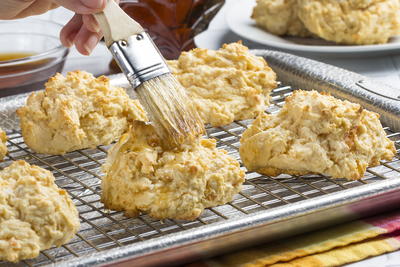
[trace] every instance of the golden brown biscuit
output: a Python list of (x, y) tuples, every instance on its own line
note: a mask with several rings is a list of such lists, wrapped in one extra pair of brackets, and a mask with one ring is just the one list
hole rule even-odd
[(136, 120), (146, 120), (145, 112), (137, 100), (131, 100), (122, 88), (111, 86), (108, 79), (104, 76), (96, 78), (91, 74), (81, 71), (68, 72), (66, 77), (58, 73), (47, 82), (45, 91), (30, 94), (25, 106), (16, 111), (20, 118), (22, 133), (26, 144), (33, 150), (39, 153), (54, 154), (62, 154), (79, 149), (92, 148), (101, 145), (106, 145), (116, 140), (127, 130), (129, 122)]
[(15, 262), (25, 259), (30, 259), (38, 256), (40, 251), (47, 249), (53, 246), (60, 246), (68, 242), (75, 234), (78, 231), (80, 224), (77, 210), (66, 191), (58, 188), (54, 181), (54, 177), (52, 173), (39, 167), (31, 165), (23, 161), (17, 161), (0, 172), (0, 260)]
[(345, 1), (331, 0), (298, 0), (298, 15), (308, 30), (320, 37), (327, 40), (345, 44), (356, 44), (360, 45), (367, 44), (375, 44), (386, 43), (390, 37), (394, 36), (400, 33), (400, 0), (349, 0)]
[(297, 0), (257, 0), (257, 5), (254, 7), (253, 12), (251, 17), (256, 21), (257, 25), (265, 29), (269, 32), (273, 34), (280, 35), (287, 35), (303, 37), (307, 37), (312, 35), (307, 29), (302, 22), (298, 17), (297, 13), (298, 7)]
[(288, 97), (284, 106), (277, 114), (271, 115), (261, 114), (243, 134), (241, 140), (240, 155), (245, 166), (250, 170), (272, 176), (276, 176), (283, 173), (298, 175), (318, 173), (338, 178), (358, 179), (362, 178), (368, 166), (375, 166), (380, 164), (380, 160), (391, 160), (396, 152), (394, 143), (387, 138), (379, 120), (379, 115), (364, 109), (358, 104), (339, 100), (331, 96), (312, 91), (306, 91), (298, 90)]
[(269, 105), (269, 94), (276, 86), (276, 75), (263, 58), (252, 55), (247, 48), (239, 43), (224, 44), (221, 49), (215, 51), (206, 49), (197, 48), (188, 52), (183, 52), (178, 60), (169, 62), (172, 72), (186, 89), (204, 122), (209, 123), (214, 126), (220, 126), (229, 124), (236, 120), (240, 120), (254, 118)]
[(158, 138), (152, 126), (136, 121), (132, 127), (136, 131), (130, 131), (122, 136), (118, 143), (111, 148), (103, 169), (106, 174), (102, 182), (102, 200), (106, 208), (125, 211), (127, 216), (135, 216), (142, 212), (148, 213), (153, 217), (159, 219), (165, 218), (191, 220), (197, 218), (205, 208), (224, 204), (232, 200), (233, 196), (240, 191), (244, 178), (244, 174), (236, 160), (227, 155), (226, 151), (216, 149), (216, 141), (209, 139), (199, 139), (193, 144), (184, 146), (181, 151), (164, 151), (161, 147), (162, 140)]
[(0, 161), (4, 158), (7, 153), (7, 148), (6, 144), (7, 138), (6, 134), (0, 127)]

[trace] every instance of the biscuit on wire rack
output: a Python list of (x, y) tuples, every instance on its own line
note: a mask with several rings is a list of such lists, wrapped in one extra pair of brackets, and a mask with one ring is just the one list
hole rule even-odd
[(58, 74), (48, 80), (44, 91), (32, 93), (29, 97), (25, 106), (17, 110), (25, 143), (35, 152), (47, 154), (62, 154), (79, 149), (92, 148), (101, 145), (107, 145), (116, 140), (128, 129), (128, 124), (134, 120), (147, 120), (145, 112), (139, 102), (129, 98), (124, 89), (110, 85), (109, 79), (104, 76), (96, 78), (91, 74), (83, 71), (70, 72), (65, 76)]
[(7, 153), (7, 148), (6, 144), (7, 138), (6, 134), (0, 127), (0, 161), (4, 158)]
[(67, 192), (59, 188), (54, 182), (54, 177), (52, 173), (37, 166), (31, 165), (23, 161), (16, 161), (0, 172), (0, 260), (15, 262), (25, 259), (34, 258), (38, 256), (41, 250), (47, 249), (53, 246), (60, 246), (68, 242), (73, 237), (80, 227), (78, 212)]
[(394, 142), (388, 139), (380, 122), (378, 114), (364, 109), (358, 104), (340, 100), (326, 94), (321, 94), (315, 91), (307, 91), (297, 90), (290, 96), (286, 98), (286, 102), (280, 111), (274, 115), (261, 114), (243, 134), (241, 139), (240, 156), (247, 169), (271, 176), (282, 174), (302, 175), (316, 173), (338, 178), (345, 178), (354, 180), (362, 178), (367, 167), (378, 166), (381, 160), (391, 160), (396, 154)]
[(211, 50), (199, 48), (194, 49), (188, 52), (183, 52), (177, 60), (172, 60), (168, 62), (172, 72), (186, 90), (204, 123), (209, 123), (215, 127), (229, 124), (236, 120), (253, 119), (269, 105), (269, 94), (277, 85), (275, 72), (271, 69), (263, 58), (254, 55), (249, 52), (248, 48), (239, 43), (232, 43), (230, 44), (225, 44), (218, 50)]
[(245, 175), (237, 161), (228, 155), (226, 151), (217, 149), (215, 140), (209, 139), (198, 139), (193, 143), (182, 146), (180, 151), (173, 150), (165, 151), (161, 146), (162, 140), (157, 136), (153, 127), (137, 120), (132, 126), (132, 130), (123, 135), (116, 145), (109, 150), (106, 162), (103, 166), (103, 170), (106, 174), (102, 181), (102, 195), (101, 199), (106, 208), (122, 211), (128, 216), (138, 216), (142, 211), (157, 219), (172, 219), (195, 220), (202, 212), (206, 208), (224, 204), (232, 200), (234, 195), (240, 191)]

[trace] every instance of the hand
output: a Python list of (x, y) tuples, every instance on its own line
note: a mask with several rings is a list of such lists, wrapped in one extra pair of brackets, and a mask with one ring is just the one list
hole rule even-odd
[(60, 38), (63, 45), (69, 47), (75, 44), (76, 47), (79, 52), (85, 55), (89, 55), (101, 38), (102, 36), (99, 26), (92, 14), (99, 12), (104, 9), (107, 0), (0, 0), (0, 19), (15, 19), (44, 13), (59, 6), (62, 6), (76, 13), (70, 21), (65, 25), (60, 34)]

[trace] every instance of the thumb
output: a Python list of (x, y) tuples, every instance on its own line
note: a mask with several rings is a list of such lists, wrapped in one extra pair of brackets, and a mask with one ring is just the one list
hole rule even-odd
[(51, 1), (47, 1), (25, 0), (1, 0), (0, 5), (0, 19), (5, 19), (3, 20), (20, 18), (32, 15), (35, 15), (43, 13), (57, 6)]
[(106, 0), (55, 0), (56, 3), (78, 14), (91, 14), (99, 12), (103, 10), (106, 4)]

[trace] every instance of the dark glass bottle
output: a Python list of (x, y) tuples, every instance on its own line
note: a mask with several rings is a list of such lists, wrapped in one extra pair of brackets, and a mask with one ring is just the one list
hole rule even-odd
[(123, 0), (120, 4), (123, 10), (130, 16), (141, 24), (149, 33), (163, 55), (167, 59), (177, 59), (182, 51), (187, 51), (195, 47), (194, 37), (206, 29), (212, 19), (224, 4), (225, 0)]

